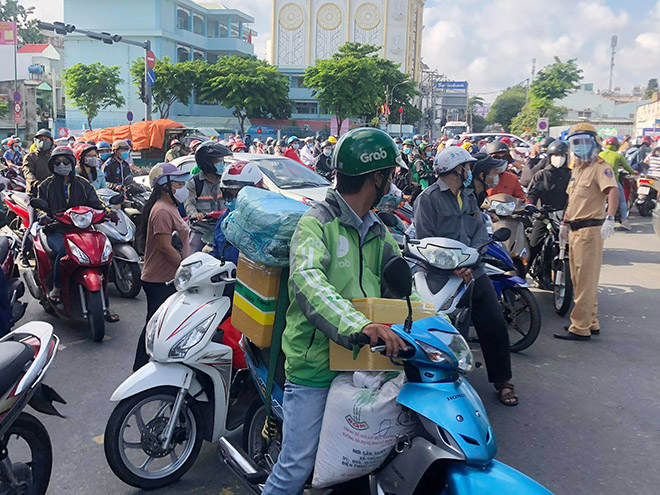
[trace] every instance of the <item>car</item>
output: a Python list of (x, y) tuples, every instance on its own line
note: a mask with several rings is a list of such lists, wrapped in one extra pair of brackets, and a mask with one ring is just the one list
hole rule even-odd
[[(331, 184), (326, 179), (307, 167), (287, 157), (263, 154), (237, 153), (225, 158), (226, 163), (241, 161), (249, 161), (257, 164), (264, 175), (264, 184), (268, 190), (280, 193), (282, 195), (311, 206), (316, 203), (324, 200), (328, 189)], [(178, 167), (190, 171), (196, 166), (194, 154), (173, 159), (172, 163)]]

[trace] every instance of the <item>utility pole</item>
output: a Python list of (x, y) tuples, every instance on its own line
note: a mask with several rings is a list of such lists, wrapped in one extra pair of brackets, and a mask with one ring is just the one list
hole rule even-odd
[(149, 69), (147, 59), (149, 53), (151, 49), (151, 43), (148, 39), (144, 42), (145, 56), (145, 70), (144, 74), (145, 86), (145, 121), (152, 121), (152, 87), (147, 81), (147, 74)]
[(611, 39), (611, 60), (609, 80), (609, 93), (611, 94), (613, 90), (613, 74), (615, 63), (615, 57), (618, 40), (617, 35), (613, 35)]
[(529, 96), (530, 86), (535, 76), (535, 74), (536, 58), (532, 58), (532, 66), (531, 77), (527, 79), (526, 92), (526, 104), (529, 103)]
[[(16, 9), (13, 16), (14, 28), (14, 88), (15, 92), (18, 92), (17, 65), (18, 36), (17, 20)], [(14, 133), (17, 137), (18, 133), (18, 127), (19, 127), (17, 118), (15, 118), (15, 131)], [(18, 9), (18, 3), (15, 8)]]

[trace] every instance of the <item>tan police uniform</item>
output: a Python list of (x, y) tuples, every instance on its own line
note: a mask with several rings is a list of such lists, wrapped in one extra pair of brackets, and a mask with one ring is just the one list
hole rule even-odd
[(599, 330), (600, 326), (597, 316), (597, 291), (602, 260), (603, 240), (601, 236), (601, 227), (605, 218), (605, 204), (609, 188), (618, 188), (610, 165), (598, 157), (592, 164), (574, 167), (567, 189), (568, 201), (563, 220), (569, 225), (569, 253), (571, 276), (574, 288), (574, 308), (570, 315), (571, 323), (569, 331), (578, 335), (591, 336), (591, 330)]

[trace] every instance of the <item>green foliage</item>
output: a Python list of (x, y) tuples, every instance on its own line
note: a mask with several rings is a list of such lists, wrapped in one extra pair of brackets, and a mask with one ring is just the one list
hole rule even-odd
[(67, 98), (87, 116), (89, 127), (92, 131), (92, 120), (98, 115), (99, 111), (111, 106), (120, 107), (126, 103), (117, 87), (124, 81), (119, 77), (120, 66), (107, 67), (99, 63), (88, 65), (79, 63), (64, 71), (64, 82)]
[(571, 59), (566, 62), (562, 62), (559, 58), (555, 56), (553, 64), (547, 66), (540, 70), (530, 87), (530, 105), (535, 109), (539, 111), (541, 116), (545, 116), (545, 110), (551, 108), (554, 100), (563, 98), (569, 93), (579, 88), (579, 82), (582, 78), (582, 70), (576, 65), (576, 59)]
[(561, 125), (565, 114), (568, 110), (564, 107), (556, 106), (553, 104), (546, 108), (544, 114), (540, 115), (538, 111), (532, 107), (531, 102), (522, 108), (520, 115), (513, 118), (511, 124), (509, 132), (520, 136), (534, 134), (536, 130), (539, 117), (545, 117), (549, 118), (549, 125), (554, 126)]
[(653, 95), (653, 93), (659, 91), (658, 79), (656, 78), (652, 78), (648, 81), (647, 85), (643, 98), (646, 99), (651, 99)]
[(0, 117), (4, 117), (9, 111), (9, 107), (7, 99), (1, 98), (0, 99)]
[(45, 38), (37, 26), (37, 19), (28, 19), (28, 15), (25, 8), (17, 2), (19, 0), (7, 0), (4, 2), (0, 3), (0, 21), (4, 21), (13, 22), (15, 15), (18, 25), (18, 32), (19, 44), (32, 43), (41, 43), (45, 42)]
[(204, 76), (207, 80), (202, 89), (202, 97), (209, 102), (215, 102), (228, 108), (233, 108), (233, 113), (239, 121), (242, 135), (245, 131), (244, 126), (246, 118), (269, 118), (284, 119), (289, 117), (291, 113), (291, 104), (288, 97), (289, 87), (289, 81), (288, 77), (280, 73), (277, 68), (253, 56), (235, 55), (220, 57), (214, 65), (208, 67), (208, 71)]
[(514, 86), (506, 90), (496, 98), (490, 108), (486, 119), (488, 123), (492, 124), (499, 123), (506, 129), (510, 128), (512, 119), (519, 114), (525, 104), (526, 96), (526, 89), (520, 86)]

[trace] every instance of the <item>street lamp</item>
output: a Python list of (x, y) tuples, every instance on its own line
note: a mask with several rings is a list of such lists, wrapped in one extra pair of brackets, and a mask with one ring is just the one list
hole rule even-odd
[[(18, 90), (17, 65), (18, 36), (17, 15), (18, 5), (17, 3), (16, 8), (13, 15), (14, 29), (15, 30), (14, 37), (14, 43), (15, 47), (14, 56), (14, 88), (16, 93)], [(33, 6), (24, 10), (25, 15), (29, 15), (34, 13), (35, 6)], [(18, 135), (18, 123), (16, 118), (15, 121), (15, 135)]]

